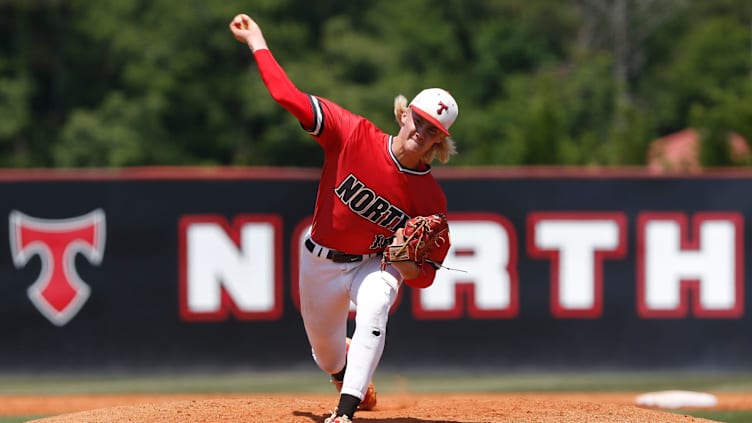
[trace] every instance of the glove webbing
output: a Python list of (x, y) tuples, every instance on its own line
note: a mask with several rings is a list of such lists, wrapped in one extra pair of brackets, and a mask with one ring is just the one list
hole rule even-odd
[[(419, 223), (409, 237), (405, 239), (403, 245), (396, 251), (395, 255), (401, 254), (409, 245), (411, 240), (419, 233), (422, 235), (426, 232), (431, 232), (430, 226), (427, 225), (425, 218), (420, 218)], [(418, 247), (416, 245), (416, 252)]]

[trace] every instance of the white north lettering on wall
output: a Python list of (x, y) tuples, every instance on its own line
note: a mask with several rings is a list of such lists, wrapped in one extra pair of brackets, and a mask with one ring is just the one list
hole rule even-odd
[(611, 220), (585, 220), (581, 221), (567, 220), (544, 220), (538, 222), (535, 227), (535, 246), (542, 250), (557, 250), (559, 255), (558, 267), (558, 297), (551, 300), (558, 302), (558, 307), (565, 310), (585, 309), (589, 310), (596, 306), (595, 259), (597, 251), (613, 251), (618, 249), (620, 244), (620, 228), (618, 222)]
[(451, 247), (443, 265), (451, 269), (442, 269), (437, 272), (433, 285), (419, 291), (419, 304), (415, 305), (416, 315), (426, 318), (439, 317), (457, 317), (463, 314), (463, 305), (458, 303), (463, 298), (457, 293), (459, 288), (472, 293), (469, 314), (481, 317), (516, 312), (516, 298), (512, 298), (516, 290), (516, 263), (509, 263), (512, 256), (510, 248), (516, 248), (510, 238), (512, 237), (503, 223), (493, 220), (483, 220), (469, 221), (455, 220), (450, 222)]
[(244, 223), (240, 230), (239, 246), (231, 239), (221, 225), (210, 223), (194, 223), (188, 228), (186, 237), (187, 261), (187, 306), (191, 313), (212, 313), (222, 310), (222, 293), (223, 289), (241, 312), (267, 312), (276, 309), (275, 298), (275, 228), (273, 224), (264, 222)]
[(682, 281), (695, 280), (699, 283), (699, 305), (704, 310), (726, 310), (734, 308), (737, 300), (736, 291), (735, 259), (737, 252), (735, 251), (736, 229), (732, 221), (705, 221), (700, 223), (699, 236), (699, 249), (682, 248), (682, 231), (678, 222), (667, 220), (649, 221), (645, 226), (645, 285), (644, 300), (647, 308), (655, 310), (675, 310), (681, 306)]

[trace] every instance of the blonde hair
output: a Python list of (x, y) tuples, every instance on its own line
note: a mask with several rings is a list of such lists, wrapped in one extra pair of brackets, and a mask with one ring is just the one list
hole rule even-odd
[[(430, 164), (437, 157), (441, 163), (447, 163), (452, 155), (456, 154), (457, 152), (454, 140), (448, 136), (444, 136), (439, 143), (433, 145), (431, 149), (426, 152), (422, 159), (425, 163)], [(394, 101), (394, 115), (397, 122), (401, 127), (401, 115), (409, 111), (407, 99), (402, 95), (398, 95)]]

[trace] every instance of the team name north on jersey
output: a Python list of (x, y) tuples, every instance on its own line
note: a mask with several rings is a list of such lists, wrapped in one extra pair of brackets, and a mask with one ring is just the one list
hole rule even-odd
[(402, 226), (410, 218), (402, 210), (392, 204), (387, 200), (370, 189), (353, 174), (349, 174), (334, 190), (338, 198), (354, 212), (361, 217), (380, 226), (393, 231)]

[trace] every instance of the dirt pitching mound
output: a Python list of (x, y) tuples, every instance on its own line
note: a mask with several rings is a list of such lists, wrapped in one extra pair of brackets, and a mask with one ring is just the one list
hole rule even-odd
[[(521, 394), (385, 394), (379, 396), (379, 403), (374, 411), (360, 411), (355, 418), (355, 422), (372, 423), (460, 423), (483, 422), (541, 422), (658, 423), (695, 423), (712, 421), (684, 415), (633, 406), (634, 396), (557, 395)], [(259, 395), (255, 394), (229, 398), (177, 399), (159, 402), (149, 402), (83, 411), (36, 420), (35, 423), (82, 423), (152, 422), (171, 423), (216, 422), (265, 422), (269, 421), (311, 423), (321, 423), (335, 404), (331, 395), (301, 395), (279, 394)]]

